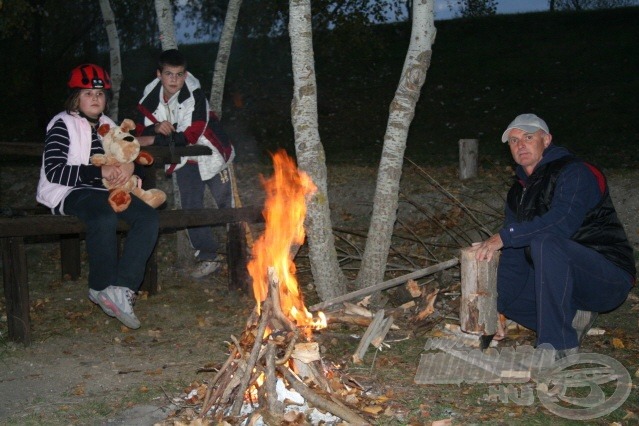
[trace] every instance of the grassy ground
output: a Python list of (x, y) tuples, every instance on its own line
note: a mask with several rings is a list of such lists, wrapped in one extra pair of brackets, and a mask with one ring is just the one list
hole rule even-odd
[[(161, 293), (138, 301), (135, 309), (143, 324), (139, 330), (129, 331), (88, 301), (86, 291), (86, 256), (83, 249), (83, 274), (76, 283), (60, 279), (59, 249), (56, 243), (28, 244), (27, 249), (33, 334), (33, 343), (28, 349), (1, 339), (7, 333), (4, 299), (0, 298), (0, 425), (63, 425), (78, 424), (147, 425), (138, 415), (142, 407), (151, 407), (162, 421), (173, 414), (182, 416), (193, 408), (184, 402), (185, 390), (191, 383), (212, 379), (213, 372), (199, 373), (198, 369), (219, 366), (226, 358), (231, 335), (239, 336), (255, 303), (250, 297), (238, 297), (225, 291), (227, 277), (224, 273), (209, 279), (193, 280), (181, 269), (175, 251), (175, 234), (162, 235), (158, 252)], [(453, 424), (547, 424), (570, 425), (579, 423), (550, 413), (536, 397), (530, 406), (487, 399), (491, 387), (486, 383), (416, 385), (413, 381), (427, 340), (441, 336), (444, 324), (457, 324), (459, 298), (452, 292), (438, 295), (434, 313), (423, 322), (413, 322), (414, 309), (394, 321), (401, 329), (389, 333), (382, 351), (368, 350), (362, 363), (354, 364), (351, 359), (366, 328), (334, 322), (313, 337), (320, 345), (326, 366), (335, 366), (369, 391), (373, 402), (383, 396), (383, 412), (373, 418), (373, 424), (382, 426), (423, 425), (449, 418)], [(412, 169), (406, 170), (401, 188), (404, 197), (432, 210), (432, 216), (418, 212), (401, 202), (398, 216), (405, 226), (398, 226), (389, 265), (388, 279), (406, 272), (397, 269), (410, 257), (419, 267), (428, 255), (407, 230), (413, 230), (440, 261), (457, 255), (457, 247), (448, 236), (438, 234), (435, 217), (459, 233), (470, 232), (472, 222)], [(636, 390), (636, 376), (639, 369), (639, 338), (636, 313), (639, 308), (639, 293), (635, 287), (629, 300), (618, 310), (600, 317), (595, 325), (605, 331), (604, 335), (586, 337), (583, 351), (603, 354), (621, 362), (633, 380), (631, 396), (616, 410), (586, 423), (596, 425), (635, 424), (639, 416), (639, 400)], [(363, 249), (365, 230), (376, 168), (341, 165), (329, 167), (329, 194), (332, 206), (340, 256), (346, 259)], [(481, 168), (482, 179), (460, 182), (453, 167), (426, 167), (426, 171), (472, 210), (478, 219), (491, 227), (499, 223), (495, 210), (510, 174), (505, 168)], [(639, 229), (634, 220), (639, 198), (632, 195), (639, 179), (637, 171), (618, 171), (610, 176), (616, 206), (636, 248)], [(3, 179), (12, 179), (0, 194), (18, 205), (34, 191), (37, 168), (2, 170)], [(296, 261), (298, 279), (308, 307), (319, 301), (313, 287), (304, 245)], [(457, 267), (446, 273), (418, 281), (429, 290), (453, 287), (459, 278)], [(241, 192), (256, 187), (257, 173), (267, 171), (261, 166), (237, 164)], [(522, 329), (511, 334), (498, 348), (531, 345), (534, 335)], [(387, 311), (406, 301), (406, 296), (395, 289), (383, 293)], [(344, 269), (349, 276), (357, 265), (345, 262)], [(257, 192), (250, 195), (252, 202), (260, 197)], [(604, 391), (610, 396), (609, 385), (603, 384)]]

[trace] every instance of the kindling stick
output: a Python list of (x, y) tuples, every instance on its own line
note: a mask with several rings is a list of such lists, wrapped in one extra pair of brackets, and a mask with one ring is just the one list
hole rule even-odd
[(404, 275), (392, 279), (384, 282), (337, 297), (314, 305), (309, 308), (310, 311), (317, 311), (338, 303), (364, 296), (396, 286), (404, 283), (411, 279), (417, 279), (449, 268), (458, 264), (460, 262), (456, 257), (447, 261)]

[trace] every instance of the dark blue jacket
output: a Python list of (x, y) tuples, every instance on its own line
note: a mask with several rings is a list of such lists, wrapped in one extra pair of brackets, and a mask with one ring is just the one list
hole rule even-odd
[(524, 248), (529, 246), (532, 239), (543, 233), (549, 233), (569, 238), (600, 253), (613, 263), (625, 270), (634, 277), (636, 273), (633, 252), (613, 205), (604, 175), (595, 167), (578, 159), (566, 149), (551, 144), (544, 152), (542, 159), (530, 176), (526, 175), (522, 167), (518, 166), (516, 172), (517, 180), (509, 191), (504, 228), (499, 232), (505, 248)]

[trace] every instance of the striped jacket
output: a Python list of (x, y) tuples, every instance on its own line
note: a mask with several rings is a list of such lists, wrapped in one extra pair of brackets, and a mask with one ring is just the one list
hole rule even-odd
[[(60, 204), (59, 212), (64, 215), (63, 202), (70, 191), (77, 188), (88, 187), (105, 190), (101, 180), (101, 170), (89, 163), (90, 157), (95, 154), (104, 154), (104, 149), (96, 131), (85, 118), (81, 117), (76, 113), (61, 112), (48, 123), (39, 182), (37, 188), (36, 201), (54, 210)], [(100, 118), (100, 124), (108, 124), (115, 127), (115, 122), (103, 114)]]

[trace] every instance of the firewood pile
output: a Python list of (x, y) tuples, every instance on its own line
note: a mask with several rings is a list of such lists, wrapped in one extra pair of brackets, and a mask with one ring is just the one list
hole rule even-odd
[[(277, 289), (279, 284), (274, 272), (269, 269), (269, 292), (266, 300), (252, 312), (239, 339), (231, 335), (228, 359), (216, 371), (211, 379), (194, 382), (185, 389), (185, 395), (182, 399), (186, 404), (171, 418), (172, 424), (227, 424), (231, 425), (286, 424), (309, 424), (309, 419), (318, 419), (311, 424), (369, 424), (387, 408), (387, 398), (362, 384), (344, 369), (322, 358), (318, 342), (314, 341), (312, 331), (305, 327), (298, 327), (282, 312)], [(373, 311), (366, 308), (367, 297), (357, 303), (343, 302), (332, 306), (333, 310), (326, 313), (326, 320), (329, 326), (346, 325), (363, 333), (351, 360), (354, 364), (362, 363), (370, 346), (380, 351), (389, 331), (403, 334), (407, 338), (415, 337), (411, 328), (436, 313), (435, 302), (439, 294), (454, 294), (458, 287), (441, 290), (422, 288), (412, 279), (403, 286), (414, 299), (396, 308)]]
[(370, 425), (369, 415), (381, 409), (376, 400), (366, 397), (361, 386), (337, 369), (329, 366), (321, 359), (318, 342), (312, 341), (312, 333), (297, 326), (282, 313), (278, 296), (278, 283), (273, 271), (269, 269), (269, 292), (266, 301), (253, 311), (240, 338), (231, 337), (230, 355), (211, 380), (192, 384), (187, 390), (189, 395), (185, 400), (192, 405), (189, 410), (184, 410), (172, 424), (296, 424), (307, 424), (305, 418), (323, 417), (323, 421), (343, 421), (353, 425)]

